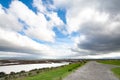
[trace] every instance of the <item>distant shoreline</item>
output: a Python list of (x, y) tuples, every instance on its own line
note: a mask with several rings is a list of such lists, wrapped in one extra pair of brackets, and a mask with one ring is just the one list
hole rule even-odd
[(45, 59), (41, 60), (0, 60), (0, 66), (5, 66), (16, 65), (29, 64), (34, 64), (47, 63), (56, 63), (69, 62), (76, 62), (80, 61), (79, 62), (91, 61), (95, 61), (99, 60), (97, 61), (102, 60), (120, 60), (120, 59)]
[(84, 61), (82, 60), (73, 60), (75, 59), (71, 60), (67, 59), (69, 60), (0, 60), (0, 66), (5, 66), (16, 65), (29, 64), (34, 64), (47, 63), (56, 63), (69, 62), (73, 62)]

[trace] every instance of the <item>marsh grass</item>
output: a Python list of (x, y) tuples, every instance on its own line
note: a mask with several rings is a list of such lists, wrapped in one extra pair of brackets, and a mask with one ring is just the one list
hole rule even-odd
[[(22, 80), (61, 80), (70, 73), (79, 67), (83, 65), (83, 63), (77, 62), (78, 63), (74, 63), (67, 65), (56, 68), (44, 71), (36, 75), (32, 76), (30, 76), (22, 78)], [(18, 79), (20, 78), (16, 79), (16, 80), (20, 80)]]

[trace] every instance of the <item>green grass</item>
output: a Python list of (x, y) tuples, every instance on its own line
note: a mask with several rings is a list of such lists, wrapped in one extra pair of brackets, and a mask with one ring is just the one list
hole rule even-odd
[[(102, 61), (97, 61), (104, 64), (108, 64), (120, 66), (120, 60), (100, 60)], [(120, 67), (116, 67), (118, 68), (112, 68), (111, 70), (120, 80)]]
[(115, 75), (116, 73), (116, 75), (120, 80), (120, 67), (116, 67), (118, 68), (113, 68), (112, 70)]
[[(34, 76), (24, 78), (21, 80), (62, 80), (62, 78), (63, 78), (73, 71), (77, 68), (83, 65), (82, 63), (75, 63), (61, 67), (53, 69), (46, 71), (40, 73)], [(17, 80), (19, 80), (18, 78)]]
[(116, 65), (120, 66), (120, 60), (100, 60), (102, 61), (97, 61), (104, 64), (106, 64)]

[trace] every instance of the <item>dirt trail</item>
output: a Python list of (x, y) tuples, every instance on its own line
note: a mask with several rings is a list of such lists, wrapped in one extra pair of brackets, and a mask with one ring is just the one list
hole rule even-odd
[(114, 76), (114, 75), (110, 70), (110, 69), (115, 67), (115, 66), (103, 64), (93, 61), (91, 61), (89, 62), (77, 70), (71, 74), (69, 75), (64, 79), (62, 80), (120, 80), (118, 78)]

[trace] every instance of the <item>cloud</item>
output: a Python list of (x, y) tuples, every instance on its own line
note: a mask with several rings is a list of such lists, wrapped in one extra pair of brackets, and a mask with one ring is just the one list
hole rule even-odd
[(43, 13), (43, 15), (46, 11), (47, 12), (46, 8), (43, 4), (42, 0), (33, 0), (33, 5), (36, 9), (37, 8), (38, 11)]
[(4, 59), (8, 59), (6, 60), (11, 59), (15, 59), (24, 60), (22, 59), (27, 60), (32, 60), (41, 59), (43, 58), (39, 55), (35, 54), (30, 54), (17, 52), (8, 52), (0, 51), (0, 60)]
[(120, 10), (119, 5), (120, 5), (120, 1), (118, 0), (112, 0), (114, 1), (107, 0), (103, 1), (105, 0), (91, 0), (93, 1), (85, 0), (75, 0), (77, 1), (71, 0), (66, 0), (68, 1), (62, 0), (56, 0), (58, 1), (54, 0), (55, 6), (60, 7), (64, 7), (71, 10), (71, 13), (77, 14), (75, 13), (79, 11), (77, 10), (80, 10), (86, 8), (86, 7), (95, 8), (98, 10), (100, 10), (102, 13), (102, 11), (105, 12), (113, 14), (118, 14)]
[[(86, 0), (57, 0), (49, 1), (37, 0), (33, 0), (32, 6), (36, 11), (32, 10), (34, 9), (29, 8), (29, 5), (26, 5), (20, 1), (16, 0), (14, 0), (9, 4), (9, 8), (4, 8), (1, 4), (0, 7), (0, 55), (4, 57), (8, 58), (9, 55), (14, 55), (14, 57), (26, 58), (24, 56), (28, 57), (32, 56), (37, 59), (40, 58), (119, 58), (120, 41), (120, 7), (119, 9), (120, 1), (118, 0), (112, 0), (114, 1), (106, 0), (107, 1), (99, 0), (94, 0), (90, 1)], [(59, 14), (58, 16), (59, 10), (60, 10), (64, 9), (66, 11), (64, 16), (66, 20), (66, 23), (63, 22), (62, 17), (61, 19)], [(70, 42), (66, 40), (65, 42), (62, 36), (61, 38), (59, 33), (56, 33), (55, 28), (62, 34), (66, 36), (65, 40), (66, 39), (70, 39), (71, 42)], [(55, 38), (59, 38), (64, 41), (63, 42), (58, 40)], [(3, 51), (5, 55), (2, 54)], [(37, 40), (39, 41), (34, 41)]]
[[(55, 4), (58, 8), (59, 7), (65, 6), (67, 9), (66, 20), (67, 18), (67, 30), (69, 34), (76, 32), (80, 33), (80, 36), (77, 36), (77, 40), (75, 40), (75, 47), (77, 48), (72, 48), (72, 51), (79, 52), (77, 53), (85, 55), (96, 54), (106, 54), (111, 52), (119, 52), (120, 46), (120, 41), (119, 43), (120, 35), (120, 16), (119, 18), (120, 11), (119, 13), (120, 9), (119, 7), (120, 1), (118, 0), (111, 1), (107, 0), (106, 1), (100, 0), (94, 0), (90, 1), (86, 0), (69, 1), (59, 0), (58, 3), (55, 0)], [(118, 54), (120, 53), (116, 53)]]
[(39, 44), (36, 42), (30, 39), (29, 37), (23, 36), (15, 32), (10, 31), (6, 31), (2, 29), (0, 29), (0, 37), (1, 35), (0, 40), (0, 45), (1, 43), (0, 48), (1, 51), (5, 51), (9, 52), (7, 51), (13, 52), (28, 53), (33, 54), (31, 53), (36, 54), (34, 53), (38, 54), (42, 53), (42, 51), (46, 49), (46, 50), (50, 48), (44, 45), (40, 44)]
[[(4, 57), (8, 57), (6, 58), (10, 57), (9, 55), (13, 56), (12, 55), (14, 56), (12, 57), (18, 57), (18, 59), (21, 55), (21, 59), (23, 56), (23, 58), (27, 57), (31, 58), (29, 57), (34, 57), (34, 59), (45, 58), (61, 58), (59, 57), (64, 58), (65, 56), (69, 56), (72, 53), (68, 47), (67, 45), (65, 49), (62, 47), (64, 45), (60, 46), (54, 47), (51, 46), (38, 43), (29, 38), (29, 37), (21, 35), (15, 32), (10, 31), (6, 31), (0, 28), (0, 52), (2, 53), (3, 51), (4, 55), (3, 54), (0, 54), (2, 58), (2, 56)], [(62, 55), (61, 54), (61, 53), (66, 53)], [(66, 50), (68, 51), (65, 51)]]
[[(120, 6), (120, 1), (118, 0), (111, 1), (107, 0), (106, 1), (102, 0), (98, 1), (95, 2), (99, 5), (97, 5), (97, 9), (100, 9), (98, 10), (103, 11), (111, 14), (111, 16), (114, 15), (114, 17), (117, 13), (118, 15), (120, 11), (119, 4)], [(102, 5), (102, 6), (101, 7), (101, 5)]]
[[(58, 17), (57, 13), (52, 11), (52, 12), (47, 11), (46, 6), (43, 5), (41, 0), (34, 0), (33, 3), (34, 6), (40, 11), (42, 12), (37, 12), (37, 14), (28, 8), (26, 5), (19, 1), (12, 1), (11, 5), (10, 6), (10, 11), (17, 17), (21, 20), (23, 21), (29, 26), (27, 30), (24, 31), (26, 34), (27, 35), (32, 38), (35, 38), (41, 40), (50, 42), (54, 42), (55, 40), (55, 34), (53, 30), (54, 27), (57, 26), (64, 25), (62, 20)], [(46, 17), (50, 18), (49, 19), (48, 21)]]
[[(58, 15), (57, 11), (56, 10), (55, 12), (56, 8), (52, 3), (51, 5), (50, 1), (46, 1), (46, 4), (43, 4), (45, 3), (41, 0), (33, 0), (33, 6), (37, 8), (38, 12), (36, 13), (40, 13), (40, 12), (45, 15), (46, 20), (47, 18), (47, 23), (48, 25), (47, 26), (51, 28), (55, 27), (56, 26), (58, 28), (63, 27), (61, 26), (65, 25)], [(41, 10), (41, 8), (42, 8), (42, 9)], [(49, 9), (48, 10), (48, 8), (49, 8)]]
[(95, 55), (91, 55), (81, 56), (83, 55), (79, 56), (80, 55), (73, 57), (70, 58), (74, 59), (119, 59), (120, 58), (120, 54), (115, 52), (115, 54), (113, 51), (112, 53), (104, 54)]
[[(62, 20), (58, 17), (57, 13), (53, 11), (51, 12), (50, 12), (46, 10), (46, 13), (44, 14), (40, 12), (37, 12), (37, 14), (33, 11), (29, 9), (26, 5), (19, 1), (12, 1), (9, 8), (8, 9), (4, 8), (4, 10), (2, 5), (0, 5), (0, 21), (1, 19), (0, 26), (0, 54), (3, 58), (7, 58), (9, 57), (13, 58), (17, 57), (21, 59), (26, 57), (27, 58), (34, 57), (35, 59), (39, 58), (62, 58), (66, 56), (69, 56), (69, 53), (68, 55), (66, 50), (66, 52), (63, 50), (56, 50), (56, 48), (51, 46), (55, 44), (48, 45), (38, 42), (37, 42), (32, 39), (38, 39), (43, 41), (54, 42), (55, 38), (55, 33), (53, 30), (54, 27), (58, 27), (58, 28), (62, 27), (59, 25), (64, 25)], [(51, 20), (47, 20), (45, 16), (45, 15), (49, 17), (50, 19)], [(23, 35), (18, 33), (22, 31), (22, 32), (26, 34)], [(59, 53), (63, 53), (64, 52), (67, 54), (62, 55)], [(57, 49), (61, 48), (60, 45)], [(27, 27), (25, 30), (24, 27)], [(12, 56), (13, 54), (13, 57), (10, 57)], [(41, 5), (43, 6), (42, 3)], [(45, 5), (44, 7), (46, 8)], [(39, 9), (38, 6), (37, 8)], [(3, 54), (4, 52), (4, 56)], [(9, 56), (10, 54), (11, 56)]]
[(26, 23), (29, 27), (26, 31), (25, 29), (26, 36), (27, 35), (32, 38), (36, 38), (44, 41), (47, 41), (50, 42), (48, 41), (53, 42), (54, 41), (55, 33), (51, 30), (53, 29), (49, 27), (47, 23), (47, 21), (44, 15), (45, 14), (40, 13), (36, 14), (26, 6), (26, 5), (19, 1), (12, 1), (11, 5), (10, 6), (10, 11), (20, 19)]
[[(15, 16), (8, 11), (8, 9), (4, 10), (2, 6), (0, 4), (0, 27), (6, 29), (7, 30), (20, 31), (22, 28), (22, 24), (20, 24)], [(7, 23), (7, 24), (6, 25), (6, 23)], [(11, 25), (12, 25), (12, 26), (11, 27)]]
[(0, 22), (1, 20), (0, 25), (0, 51), (13, 52), (25, 53), (32, 54), (38, 54), (42, 55), (44, 52), (45, 54), (44, 50), (48, 50), (51, 48), (45, 45), (41, 44), (40, 44), (34, 41), (30, 38), (26, 36), (22, 35), (21, 35), (17, 32), (22, 30), (20, 29), (23, 29), (23, 24), (19, 22), (17, 17), (12, 14), (9, 9), (4, 9), (7, 11), (5, 12), (2, 8), (4, 7), (0, 6)]

